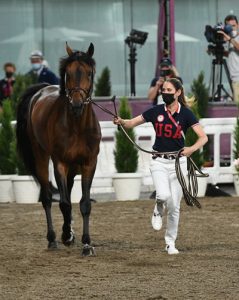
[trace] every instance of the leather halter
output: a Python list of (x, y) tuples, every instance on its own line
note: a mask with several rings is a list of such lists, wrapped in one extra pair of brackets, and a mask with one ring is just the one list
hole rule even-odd
[[(72, 104), (73, 100), (73, 94), (77, 92), (80, 92), (82, 96), (82, 91), (85, 95), (85, 97), (82, 102), (83, 104), (84, 105), (89, 104), (92, 99), (91, 96), (93, 89), (94, 73), (92, 69), (91, 78), (91, 85), (89, 89), (90, 90), (86, 90), (80, 87), (75, 87), (68, 89), (69, 88), (65, 88), (66, 93), (66, 97), (68, 98), (70, 103)], [(66, 85), (66, 73), (65, 75), (65, 87)]]
[(75, 88), (67, 89), (66, 87), (65, 91), (66, 89), (66, 96), (69, 100), (70, 103), (74, 102), (73, 101), (73, 94), (77, 92), (82, 92), (87, 96), (82, 100), (83, 104), (88, 104), (91, 100), (92, 86), (88, 91), (82, 88), (78, 87), (73, 87)]

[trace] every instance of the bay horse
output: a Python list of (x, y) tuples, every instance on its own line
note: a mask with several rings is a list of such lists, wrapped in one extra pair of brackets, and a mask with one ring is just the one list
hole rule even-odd
[(53, 249), (58, 246), (51, 216), (52, 194), (48, 171), (49, 159), (53, 161), (54, 173), (60, 196), (59, 206), (64, 219), (61, 239), (64, 245), (69, 246), (73, 244), (75, 239), (72, 227), (72, 208), (70, 196), (75, 176), (80, 173), (82, 177), (81, 183), (82, 187), (82, 197), (80, 201), (80, 209), (83, 219), (83, 227), (82, 240), (83, 246), (82, 255), (94, 255), (94, 250), (91, 244), (89, 229), (89, 220), (91, 211), (90, 190), (96, 167), (101, 137), (100, 125), (92, 108), (91, 97), (95, 71), (95, 62), (93, 58), (94, 48), (92, 42), (86, 52), (72, 50), (66, 42), (66, 49), (67, 55), (60, 60), (60, 87), (46, 84), (39, 84), (29, 87), (24, 93), (18, 106), (16, 133), (18, 151), (30, 173), (40, 185), (40, 195), (39, 199), (42, 203), (46, 215), (48, 248)]

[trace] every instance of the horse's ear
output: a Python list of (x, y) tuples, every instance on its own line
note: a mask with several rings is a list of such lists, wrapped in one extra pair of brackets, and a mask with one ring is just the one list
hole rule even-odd
[(93, 56), (94, 52), (94, 46), (91, 42), (90, 45), (87, 51), (87, 53), (91, 58)]
[(69, 56), (71, 56), (73, 53), (72, 49), (69, 47), (67, 41), (66, 43), (66, 50)]

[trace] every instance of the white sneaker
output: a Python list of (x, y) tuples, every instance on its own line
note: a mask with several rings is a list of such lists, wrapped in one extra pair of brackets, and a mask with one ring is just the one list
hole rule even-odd
[(178, 254), (179, 253), (178, 249), (174, 248), (176, 247), (172, 245), (166, 245), (166, 248), (165, 249), (168, 253), (170, 255)]
[(161, 201), (161, 203), (158, 203), (156, 202), (153, 213), (151, 221), (152, 225), (152, 226), (154, 229), (155, 230), (160, 230), (162, 227), (162, 218), (164, 210), (164, 205)]

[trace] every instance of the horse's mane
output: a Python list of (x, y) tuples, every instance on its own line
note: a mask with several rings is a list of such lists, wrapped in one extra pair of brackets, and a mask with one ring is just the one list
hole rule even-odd
[(65, 74), (67, 65), (72, 62), (75, 61), (83, 62), (94, 68), (95, 66), (95, 60), (90, 56), (87, 53), (78, 51), (74, 51), (74, 52), (72, 55), (63, 57), (60, 59), (59, 71), (60, 77), (60, 95), (64, 95), (66, 94), (65, 87)]

